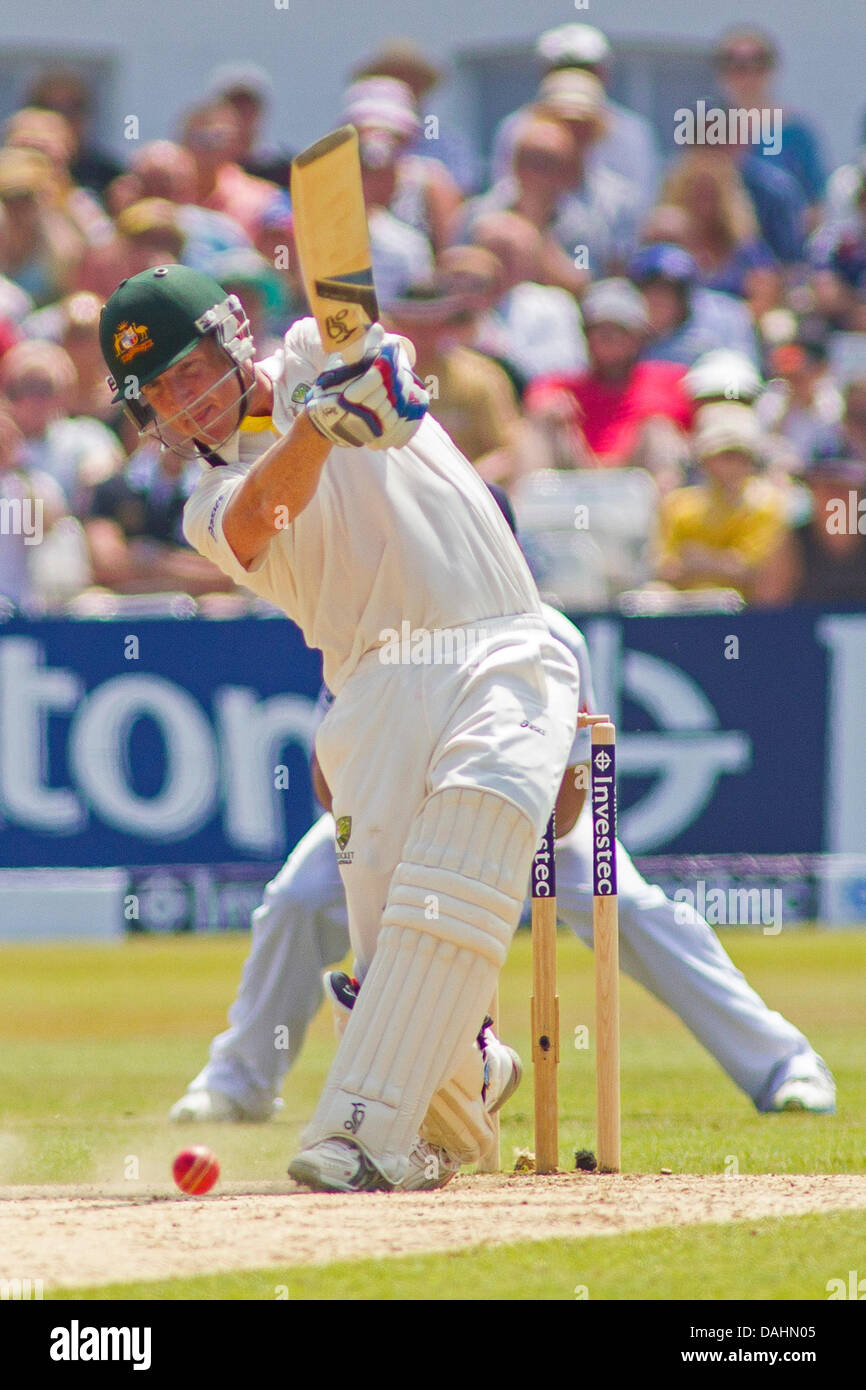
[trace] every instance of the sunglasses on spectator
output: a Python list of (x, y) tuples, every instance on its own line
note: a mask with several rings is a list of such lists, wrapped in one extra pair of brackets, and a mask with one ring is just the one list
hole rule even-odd
[(87, 101), (83, 98), (75, 98), (55, 103), (49, 108), (69, 118), (85, 115), (89, 109)]
[(721, 69), (729, 71), (763, 71), (772, 68), (772, 59), (764, 52), (756, 51), (751, 53), (742, 52), (721, 54), (718, 61), (718, 65)]
[(17, 382), (11, 382), (6, 385), (4, 394), (11, 401), (16, 401), (21, 399), (30, 398), (46, 400), (52, 398), (56, 393), (54, 383), (44, 379), (24, 379)]
[(538, 172), (557, 173), (570, 173), (573, 167), (571, 162), (560, 157), (540, 150), (517, 150), (515, 157), (515, 163), (520, 167)]

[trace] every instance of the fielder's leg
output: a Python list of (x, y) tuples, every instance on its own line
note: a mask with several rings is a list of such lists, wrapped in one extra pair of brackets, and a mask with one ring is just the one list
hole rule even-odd
[[(831, 1100), (833, 1086), (830, 1074), (803, 1034), (779, 1013), (769, 1008), (734, 965), (707, 922), (686, 904), (670, 901), (660, 887), (645, 882), (622, 845), (618, 844), (620, 954), (621, 968), (677, 1014), (760, 1111), (772, 1108), (771, 1101), (787, 1078), (813, 1078)], [(582, 814), (571, 833), (556, 844), (559, 917), (591, 948), (592, 942), (591, 832), (590, 815)]]

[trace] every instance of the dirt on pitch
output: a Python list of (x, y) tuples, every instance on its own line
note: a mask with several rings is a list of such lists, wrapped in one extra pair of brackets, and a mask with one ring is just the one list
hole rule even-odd
[(157, 1279), (284, 1265), (322, 1264), (340, 1260), (409, 1255), (550, 1238), (616, 1234), (658, 1227), (866, 1208), (866, 1177), (861, 1175), (615, 1176), (575, 1173), (544, 1177), (518, 1174), (457, 1177), (446, 1189), (426, 1194), (311, 1195), (292, 1185), (222, 1185), (205, 1198), (188, 1198), (164, 1190), (135, 1193), (99, 1187), (0, 1187), (0, 1277), (43, 1278), (45, 1288), (97, 1286), (111, 1282)]

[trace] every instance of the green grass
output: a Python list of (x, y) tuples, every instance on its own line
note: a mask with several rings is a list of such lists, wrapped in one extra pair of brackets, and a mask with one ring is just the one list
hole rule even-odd
[[(129, 1157), (137, 1157), (141, 1184), (166, 1184), (180, 1131), (166, 1124), (167, 1111), (205, 1060), (209, 1041), (223, 1027), (247, 948), (245, 936), (134, 939), (118, 947), (9, 947), (0, 949), (0, 1040), (5, 1058), (0, 1089), (0, 1183), (124, 1181)], [(862, 1172), (866, 1166), (866, 1027), (862, 1007), (862, 981), (866, 973), (866, 933), (803, 931), (772, 937), (727, 933), (725, 943), (755, 989), (804, 1030), (837, 1074), (840, 1096), (837, 1116), (761, 1116), (674, 1016), (629, 981), (622, 981), (623, 1170), (723, 1173), (735, 1158), (740, 1172)], [(335, 1048), (329, 1019), (323, 1010), (312, 1027), (301, 1062), (285, 1082), (283, 1113), (268, 1126), (219, 1128), (219, 1148), (225, 1176), (235, 1181), (281, 1179), (301, 1127), (313, 1109)], [(576, 1026), (593, 1026), (592, 955), (564, 933), (559, 942), (559, 990), (561, 997), (560, 1166), (571, 1167), (574, 1148), (594, 1146), (594, 1053), (572, 1047)], [(501, 988), (503, 1034), (528, 1058), (529, 941), (521, 933), (506, 965)], [(509, 1161), (514, 1148), (532, 1147), (532, 1079), (529, 1065), (524, 1083), (502, 1116), (503, 1155)]]
[[(300, 1063), (285, 1082), (283, 1111), (270, 1125), (176, 1128), (166, 1123), (167, 1111), (205, 1060), (211, 1036), (223, 1029), (249, 943), (244, 936), (134, 939), (116, 946), (0, 947), (0, 1184), (102, 1183), (130, 1191), (171, 1190), (171, 1161), (183, 1139), (215, 1143), (225, 1179), (233, 1183), (280, 1181), (326, 1076), (334, 1048), (330, 1019), (323, 1010), (313, 1025)], [(835, 1071), (840, 1090), (837, 1116), (761, 1116), (674, 1016), (629, 981), (622, 981), (623, 1168), (628, 1172), (725, 1173), (735, 1164), (741, 1173), (861, 1173), (866, 1171), (866, 1026), (861, 984), (866, 974), (866, 933), (803, 930), (770, 937), (728, 931), (723, 938), (734, 959), (763, 998), (802, 1028)], [(573, 1298), (576, 1284), (588, 1285), (591, 1298), (822, 1298), (827, 1280), (864, 1267), (864, 1216), (841, 1214), (474, 1250), (447, 1255), (250, 1273), (126, 1287), (110, 1296), (176, 1298), (273, 1298), (275, 1285), (286, 1285), (290, 1298)], [(571, 1167), (574, 1148), (595, 1147), (594, 1054), (571, 1045), (577, 1026), (593, 1027), (592, 955), (565, 933), (559, 941), (562, 1054), (560, 1073), (560, 1167)], [(518, 936), (501, 982), (502, 1033), (529, 1059), (530, 946), (526, 934)], [(532, 1075), (527, 1064), (525, 1081), (502, 1117), (503, 1157), (509, 1167), (513, 1149), (532, 1147)]]
[[(195, 1278), (119, 1284), (49, 1293), (48, 1298), (66, 1300), (277, 1300), (351, 1301), (360, 1300), (643, 1300), (826, 1300), (829, 1279), (848, 1279), (848, 1270), (863, 1268), (866, 1212), (805, 1216), (683, 1228), (664, 1228), (618, 1236), (550, 1240), (420, 1257), (334, 1263), (326, 1266), (277, 1268)], [(743, 1291), (743, 1269), (749, 1270), (749, 1293)], [(778, 1314), (771, 1320), (784, 1323), (786, 1316)]]

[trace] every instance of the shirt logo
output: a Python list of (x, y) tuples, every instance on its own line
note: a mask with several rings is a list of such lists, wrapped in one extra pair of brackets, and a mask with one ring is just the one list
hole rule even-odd
[(215, 502), (212, 508), (209, 520), (208, 531), (212, 538), (217, 539), (215, 525), (216, 516), (224, 499), (221, 495)]
[(352, 825), (352, 820), (351, 816), (343, 816), (338, 819), (336, 823), (336, 838), (337, 844), (340, 850), (345, 850), (350, 838)]
[(132, 360), (138, 354), (152, 348), (154, 344), (146, 325), (130, 323), (124, 320), (118, 327), (114, 335), (114, 350), (120, 361), (125, 364)]
[(337, 860), (339, 865), (347, 865), (352, 863), (354, 858), (354, 852), (346, 850), (351, 835), (352, 827), (352, 816), (341, 816), (336, 821), (336, 830)]

